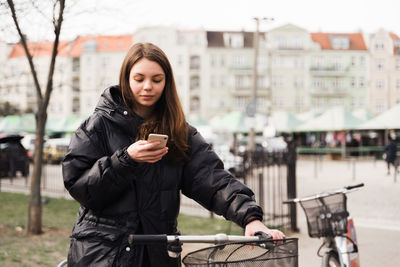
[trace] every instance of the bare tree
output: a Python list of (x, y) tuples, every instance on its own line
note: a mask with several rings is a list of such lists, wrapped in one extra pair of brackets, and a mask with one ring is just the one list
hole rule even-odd
[[(36, 126), (36, 133), (35, 150), (33, 171), (31, 175), (30, 196), (28, 219), (28, 225), (27, 229), (30, 234), (40, 234), (42, 231), (42, 215), (41, 192), (42, 157), (46, 122), (47, 118), (47, 110), (50, 98), (53, 88), (53, 79), (57, 56), (65, 6), (65, 0), (57, 0), (49, 1), (48, 4), (52, 4), (52, 22), (54, 37), (50, 59), (49, 68), (46, 85), (43, 91), (39, 82), (38, 76), (33, 59), (32, 51), (29, 50), (29, 48), (26, 36), (22, 29), (18, 14), (19, 9), (17, 9), (14, 0), (7, 0), (7, 6), (9, 10), (16, 30), (20, 39), (20, 43), (24, 49), (27, 58), (34, 83), (37, 99)], [(29, 2), (35, 7), (37, 7), (36, 3), (33, 0)]]

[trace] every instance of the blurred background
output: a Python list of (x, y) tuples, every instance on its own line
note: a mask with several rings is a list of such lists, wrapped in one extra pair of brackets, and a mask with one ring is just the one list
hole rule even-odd
[[(302, 213), (281, 204), (282, 200), (366, 180), (373, 186), (355, 200), (355, 212), (361, 219), (364, 229), (378, 229), (389, 232), (387, 236), (396, 236), (400, 231), (398, 208), (387, 204), (400, 200), (394, 192), (398, 191), (397, 172), (392, 168), (398, 165), (397, 157), (389, 169), (385, 161), (385, 147), (393, 141), (396, 148), (400, 132), (400, 25), (396, 19), (400, 4), (393, 1), (340, 1), (329, 2), (309, 0), (301, 1), (160, 1), (67, 1), (53, 80), (53, 89), (49, 101), (44, 137), (43, 170), (40, 183), (43, 196), (70, 199), (63, 186), (60, 163), (65, 155), (72, 134), (93, 111), (101, 93), (107, 87), (118, 83), (119, 70), (127, 50), (136, 42), (153, 42), (165, 51), (172, 65), (179, 94), (188, 122), (197, 128), (225, 163), (225, 168), (255, 191), (257, 200), (266, 212), (265, 223), (295, 233), (307, 233)], [(7, 4), (1, 2), (0, 10), (0, 190), (29, 194), (37, 129), (38, 99), (34, 79)], [(21, 27), (35, 65), (39, 84), (44, 92), (48, 76), (53, 40), (53, 1), (14, 1)], [(190, 200), (182, 198), (182, 214), (215, 217)], [(365, 234), (364, 248), (374, 238)], [(364, 209), (367, 203), (375, 212)], [(380, 199), (377, 204), (371, 204), (371, 195), (373, 200)]]

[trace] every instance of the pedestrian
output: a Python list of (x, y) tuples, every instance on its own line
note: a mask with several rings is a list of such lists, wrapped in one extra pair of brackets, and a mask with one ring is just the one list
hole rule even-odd
[(389, 138), (389, 143), (385, 146), (384, 150), (385, 156), (385, 160), (387, 163), (387, 174), (390, 175), (390, 165), (394, 165), (393, 166), (395, 172), (398, 171), (397, 168), (397, 160), (396, 162), (397, 156), (397, 144), (395, 138), (393, 138), (389, 135), (388, 140)]
[(13, 141), (12, 141), (8, 144), (7, 151), (7, 152), (9, 160), (9, 176), (10, 178), (14, 178), (16, 177), (18, 156), (19, 147), (17, 143)]
[[(180, 259), (169, 258), (165, 246), (139, 246), (130, 247), (128, 240), (129, 234), (178, 234), (177, 223), (180, 201), (180, 192), (198, 202), (207, 209), (236, 223), (245, 229), (245, 235), (253, 235), (258, 231), (266, 232), (276, 239), (285, 237), (283, 233), (277, 230), (267, 228), (262, 222), (263, 214), (261, 207), (256, 204), (253, 192), (223, 169), (223, 163), (196, 129), (187, 123), (179, 100), (170, 63), (163, 51), (153, 44), (145, 43), (136, 43), (127, 53), (120, 70), (119, 85), (107, 88), (103, 93), (94, 112), (77, 130), (72, 137), (67, 154), (62, 164), (64, 184), (70, 195), (80, 203), (79, 215), (72, 231), (68, 260), (68, 266), (180, 266)], [(160, 142), (146, 142), (149, 133), (165, 134), (169, 137), (167, 147), (152, 150)]]

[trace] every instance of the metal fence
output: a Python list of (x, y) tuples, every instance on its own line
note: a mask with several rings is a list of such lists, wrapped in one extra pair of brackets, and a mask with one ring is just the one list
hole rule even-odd
[[(71, 199), (69, 194), (64, 187), (63, 182), (61, 165), (55, 164), (44, 164), (43, 166), (41, 180), (41, 192), (42, 196), (55, 197), (61, 197)], [(28, 194), (30, 193), (31, 175), (25, 177), (21, 176), (21, 174), (17, 172), (17, 177), (12, 178), (6, 177), (0, 179), (0, 190), (4, 191)], [(32, 172), (33, 167), (31, 163), (30, 170), (30, 175)]]
[[(276, 227), (290, 227), (296, 230), (296, 207), (282, 205), (282, 201), (296, 196), (296, 184), (295, 169), (296, 155), (295, 148), (286, 152), (274, 152), (270, 153), (264, 152), (244, 153), (243, 155), (234, 157), (233, 162), (225, 161), (227, 168), (240, 180), (248, 186), (254, 191), (257, 203), (262, 206), (265, 214), (264, 221), (268, 225)], [(41, 190), (42, 196), (71, 198), (69, 194), (65, 189), (63, 183), (61, 165), (45, 164), (43, 166), (41, 182)], [(29, 194), (30, 190), (30, 176), (22, 178), (18, 172), (16, 178), (4, 178), (0, 179), (0, 191), (15, 192)], [(194, 201), (182, 195), (181, 202), (181, 212), (185, 214), (206, 217), (215, 216)]]
[[(264, 214), (264, 223), (273, 227), (278, 227), (289, 228), (294, 231), (298, 231), (296, 218), (297, 214), (296, 205), (283, 205), (281, 201), (296, 197), (296, 150), (294, 142), (289, 143), (288, 150), (284, 152), (267, 152), (263, 151), (257, 152), (246, 152), (239, 155), (239, 161), (237, 157), (230, 158), (233, 162), (225, 159), (224, 162), (227, 167), (236, 177), (253, 190), (258, 204), (263, 208)], [(181, 203), (181, 212), (199, 216), (214, 216), (192, 200), (183, 196)]]

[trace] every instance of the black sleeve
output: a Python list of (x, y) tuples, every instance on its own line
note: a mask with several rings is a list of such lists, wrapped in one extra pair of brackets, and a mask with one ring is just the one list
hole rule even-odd
[(70, 195), (82, 205), (96, 211), (101, 211), (109, 203), (120, 197), (123, 192), (132, 186), (131, 180), (134, 179), (135, 170), (139, 167), (139, 163), (134, 162), (128, 155), (125, 148), (116, 151), (110, 156), (106, 156), (101, 146), (100, 134), (96, 130), (90, 131), (86, 130), (85, 123), (74, 133), (69, 146), (68, 152), (62, 164), (64, 184)]
[(193, 130), (189, 139), (190, 151), (190, 161), (186, 164), (184, 168), (182, 192), (187, 196), (193, 199), (209, 210), (223, 216), (227, 219), (233, 221), (243, 228), (251, 217), (262, 220), (263, 214), (261, 207), (256, 204), (253, 191), (240, 182), (224, 169), (223, 163), (217, 155), (206, 142), (197, 131)]

